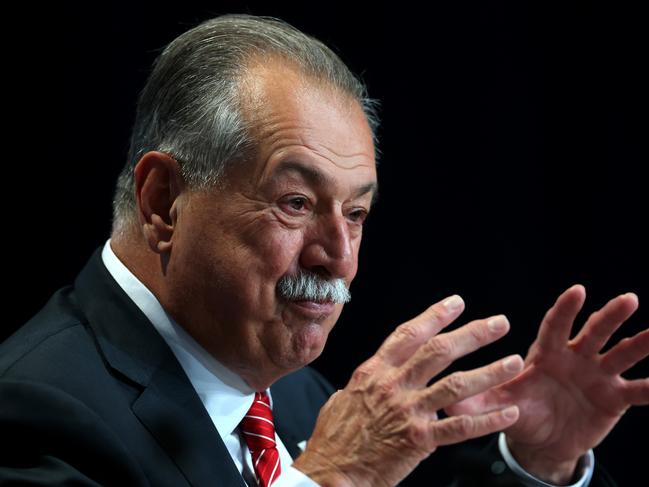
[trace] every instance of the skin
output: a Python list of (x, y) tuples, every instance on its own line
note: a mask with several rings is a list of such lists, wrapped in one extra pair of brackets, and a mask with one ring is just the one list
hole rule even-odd
[[(131, 234), (113, 235), (112, 246), (119, 259), (153, 292), (167, 312), (218, 360), (242, 377), (254, 390), (263, 390), (280, 377), (313, 361), (321, 352), (343, 306), (339, 304), (282, 301), (274, 292), (279, 278), (303, 268), (351, 284), (357, 269), (362, 226), (376, 192), (376, 172), (371, 131), (358, 103), (280, 61), (251, 66), (243, 82), (244, 108), (259, 143), (253, 159), (233, 165), (222, 187), (207, 191), (193, 191), (185, 187), (178, 163), (166, 153), (147, 152), (134, 168), (139, 225)], [(621, 342), (602, 355), (599, 351), (608, 338), (638, 306), (635, 295), (619, 296), (590, 318), (575, 339), (568, 338), (586, 292), (578, 285), (562, 295), (546, 317), (524, 363), (517, 354), (472, 371), (458, 372), (429, 382), (455, 360), (506, 335), (510, 325), (504, 315), (477, 320), (444, 334), (443, 329), (459, 317), (465, 305), (458, 295), (443, 300), (393, 331), (376, 354), (355, 370), (348, 385), (332, 397), (323, 408), (305, 452), (292, 464), (323, 486), (360, 486), (395, 485), (438, 447), (505, 429), (512, 453), (527, 470), (544, 480), (560, 484), (568, 481), (580, 456), (601, 441), (631, 404), (649, 404), (649, 380), (625, 381), (619, 374), (649, 354), (649, 331)], [(444, 408), (450, 417), (440, 420), (436, 413)]]
[(442, 371), (456, 359), (504, 336), (509, 329), (509, 323), (503, 315), (484, 320), (476, 320), (448, 333), (439, 333), (463, 312), (464, 304), (459, 296), (453, 296), (432, 306), (416, 318), (399, 326), (386, 340), (376, 354), (356, 369), (348, 385), (333, 395), (321, 411), (313, 434), (304, 452), (293, 464), (322, 486), (395, 486), (440, 446), (455, 443), (504, 429), (516, 422), (519, 412), (516, 406), (493, 410), (487, 413), (463, 414), (439, 420), (436, 411), (507, 381), (522, 369), (522, 359), (515, 355), (471, 371), (453, 373), (427, 386), (430, 379)]
[(342, 312), (342, 304), (282, 301), (275, 293), (279, 278), (305, 268), (328, 278), (342, 278), (349, 287), (355, 276), (363, 222), (370, 210), (377, 183), (372, 133), (360, 106), (351, 99), (304, 77), (298, 70), (252, 67), (244, 83), (245, 103), (249, 105), (258, 145), (254, 160), (237, 164), (228, 174), (224, 187), (208, 191), (189, 191), (183, 185), (177, 162), (164, 153), (148, 152), (136, 166), (135, 173), (140, 222), (147, 246), (129, 259), (131, 245), (113, 245), (118, 256), (144, 276), (144, 280), (168, 312), (212, 355), (240, 376), (255, 390), (263, 390), (282, 376), (313, 361), (321, 353), (329, 333)]
[(500, 408), (505, 404), (515, 403), (520, 406), (520, 420), (506, 431), (508, 445), (519, 463), (530, 473), (548, 482), (560, 485), (569, 483), (579, 457), (602, 441), (631, 406), (649, 404), (649, 378), (630, 380), (623, 379), (622, 374), (649, 355), (649, 329), (613, 345), (606, 353), (600, 352), (612, 335), (638, 309), (638, 297), (632, 293), (621, 295), (611, 300), (602, 308), (590, 316), (574, 338), (570, 338), (576, 317), (585, 302), (585, 288), (576, 284), (561, 295), (542, 321), (537, 339), (530, 347), (522, 374), (507, 383), (448, 408), (449, 414), (474, 414)]

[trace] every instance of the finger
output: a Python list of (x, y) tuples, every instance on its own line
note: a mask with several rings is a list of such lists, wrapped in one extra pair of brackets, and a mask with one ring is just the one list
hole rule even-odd
[(415, 353), (420, 346), (456, 319), (464, 309), (464, 302), (460, 296), (454, 295), (434, 304), (418, 316), (400, 325), (385, 341), (376, 354), (388, 363), (395, 366), (399, 366)]
[(649, 405), (649, 378), (645, 378), (643, 379), (639, 379), (626, 381), (623, 391), (623, 396), (628, 405)]
[(612, 374), (620, 374), (632, 367), (645, 358), (649, 356), (649, 328), (639, 333), (632, 337), (623, 339), (602, 356), (602, 365), (606, 371)]
[(638, 299), (636, 295), (632, 293), (627, 293), (609, 301), (603, 308), (591, 315), (577, 336), (571, 342), (578, 353), (587, 356), (596, 354), (603, 348), (612, 335), (620, 326), (625, 321), (638, 309)]
[(440, 446), (462, 442), (469, 439), (478, 437), (503, 430), (515, 423), (519, 416), (519, 411), (517, 406), (511, 406), (506, 409), (481, 415), (472, 416), (468, 415), (454, 416), (434, 422), (432, 426), (432, 433), (435, 445)]
[(538, 344), (541, 348), (550, 349), (557, 349), (565, 346), (570, 336), (572, 325), (585, 300), (585, 290), (583, 286), (579, 285), (574, 285), (563, 293), (559, 297), (555, 303), (546, 314), (540, 326), (538, 337)]
[(490, 343), (504, 336), (509, 331), (509, 322), (503, 314), (487, 320), (476, 320), (453, 331), (435, 336), (422, 345), (403, 366), (401, 372), (403, 381), (410, 386), (422, 387), (434, 376), (443, 370), (453, 361)]
[(470, 415), (482, 414), (502, 409), (512, 404), (511, 395), (506, 393), (501, 388), (493, 388), (467, 398), (444, 408), (444, 411), (449, 415), (472, 414)]
[(449, 406), (469, 397), (473, 396), (513, 378), (523, 369), (524, 363), (522, 358), (518, 355), (512, 355), (489, 365), (466, 372), (456, 372), (444, 378), (422, 391), (422, 397), (418, 404), (426, 411), (435, 411)]

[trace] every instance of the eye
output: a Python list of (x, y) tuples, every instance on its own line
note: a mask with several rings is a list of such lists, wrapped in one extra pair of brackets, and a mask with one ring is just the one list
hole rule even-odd
[(368, 215), (368, 213), (365, 209), (361, 208), (356, 208), (358, 209), (354, 209), (348, 213), (348, 219), (354, 223), (361, 225), (364, 223)]
[(293, 197), (288, 200), (287, 204), (293, 209), (299, 211), (304, 209), (306, 205), (307, 201), (306, 198), (302, 197)]
[(284, 212), (294, 215), (303, 215), (308, 208), (309, 204), (309, 200), (305, 196), (297, 195), (290, 195), (283, 198), (279, 203), (279, 205)]

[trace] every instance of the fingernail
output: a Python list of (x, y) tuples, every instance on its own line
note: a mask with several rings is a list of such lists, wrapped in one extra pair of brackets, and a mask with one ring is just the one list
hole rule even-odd
[(453, 295), (444, 301), (443, 304), (447, 312), (452, 312), (458, 310), (463, 304), (464, 303), (461, 297), (457, 295)]
[(492, 332), (496, 333), (506, 331), (509, 327), (509, 323), (505, 315), (499, 315), (492, 318), (487, 322), (488, 327)]
[(508, 420), (512, 420), (517, 418), (519, 414), (519, 411), (517, 406), (510, 406), (502, 411), (501, 413), (504, 418)]
[(503, 365), (505, 370), (509, 372), (517, 372), (521, 370), (523, 365), (523, 361), (520, 355), (515, 355), (508, 357), (504, 360)]

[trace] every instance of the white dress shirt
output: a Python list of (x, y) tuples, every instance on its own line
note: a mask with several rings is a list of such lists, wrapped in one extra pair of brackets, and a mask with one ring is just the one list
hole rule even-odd
[[(250, 452), (238, 431), (238, 426), (252, 404), (255, 392), (238, 376), (217, 361), (166, 313), (157, 299), (151, 292), (115, 255), (108, 239), (102, 251), (103, 263), (118, 284), (150, 321), (172, 350), (202, 402), (233, 460), (246, 482), (252, 486), (257, 485)], [(281, 463), (281, 476), (273, 483), (273, 487), (319, 487), (316, 483), (297, 469), (291, 467), (293, 460), (276, 433), (276, 441)], [(494, 462), (491, 469), (494, 474), (502, 473), (507, 465), (528, 487), (556, 487), (532, 476), (519, 465), (508, 450), (504, 434), (500, 433), (499, 448), (505, 462)], [(587, 487), (594, 471), (594, 457), (591, 449), (580, 462), (581, 478), (569, 487)], [(268, 394), (272, 402), (272, 397), (268, 389)]]
[[(504, 433), (500, 433), (499, 438), (499, 448), (502, 456), (509, 467), (521, 480), (526, 487), (557, 487), (553, 484), (548, 483), (536, 478), (524, 470), (513, 457), (509, 451)], [(594, 469), (594, 454), (592, 448), (580, 460), (577, 467), (577, 472), (580, 476), (578, 481), (566, 487), (587, 487), (592, 477)], [(492, 466), (492, 472), (497, 468), (496, 461)]]
[[(118, 284), (150, 321), (171, 349), (198, 395), (238, 469), (247, 483), (252, 486), (257, 486), (250, 451), (239, 433), (239, 424), (253, 403), (255, 391), (248, 386), (242, 379), (217, 361), (165, 312), (158, 300), (130, 271), (117, 257), (112, 250), (109, 239), (104, 246), (102, 253), (102, 260), (109, 272)], [(280, 457), (281, 473), (277, 480), (273, 483), (273, 487), (319, 487), (310, 478), (291, 466), (293, 460), (276, 433), (275, 437)], [(272, 402), (271, 390), (267, 390), (268, 394)]]

